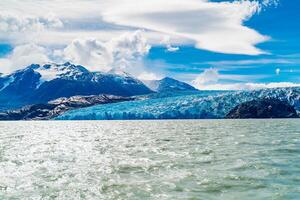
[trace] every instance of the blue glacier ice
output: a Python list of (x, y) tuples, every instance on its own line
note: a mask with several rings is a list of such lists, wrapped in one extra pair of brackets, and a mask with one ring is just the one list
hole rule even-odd
[(221, 93), (216, 93), (204, 95), (200, 93), (190, 94), (179, 96), (149, 99), (127, 102), (113, 104), (101, 105), (75, 110), (70, 111), (56, 118), (58, 120), (116, 120), (139, 119), (207, 119), (222, 118), (232, 109), (241, 103), (259, 98), (274, 98), (289, 102), (289, 104), (293, 105), (299, 114), (300, 112), (300, 87), (295, 87), (293, 88), (283, 88), (269, 89), (250, 91), (245, 91)]

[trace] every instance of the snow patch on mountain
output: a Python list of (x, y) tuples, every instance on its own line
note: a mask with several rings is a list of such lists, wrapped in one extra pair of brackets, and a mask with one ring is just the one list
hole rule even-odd
[(86, 72), (88, 71), (86, 70), (85, 70), (79, 66), (72, 65), (71, 63), (66, 63), (61, 65), (59, 64), (52, 63), (50, 64), (46, 64), (41, 66), (39, 65), (34, 65), (37, 67), (33, 67), (33, 70), (41, 75), (41, 81), (49, 81), (53, 80), (57, 78), (61, 78), (66, 77), (72, 78), (76, 80), (76, 78)]
[(15, 79), (14, 76), (10, 76), (9, 75), (8, 80), (6, 80), (3, 84), (2, 88), (0, 89), (0, 93), (2, 91), (12, 83), (13, 83)]

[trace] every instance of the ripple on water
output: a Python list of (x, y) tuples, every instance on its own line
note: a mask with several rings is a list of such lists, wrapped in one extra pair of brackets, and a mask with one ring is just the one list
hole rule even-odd
[(300, 172), (300, 125), (299, 120), (194, 120), (189, 121), (124, 121), (74, 122), (10, 122), (0, 123), (0, 199), (226, 199), (297, 199), (300, 195), (300, 186), (299, 182)]

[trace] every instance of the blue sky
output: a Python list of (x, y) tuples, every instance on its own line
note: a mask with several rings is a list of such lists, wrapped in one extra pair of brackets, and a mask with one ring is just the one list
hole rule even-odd
[[(79, 0), (69, 0), (68, 3), (54, 4), (50, 1), (30, 0), (26, 3), (20, 2), (18, 6), (14, 5), (7, 0), (3, 0), (0, 5), (6, 14), (0, 14), (0, 20), (5, 26), (0, 27), (0, 67), (7, 73), (31, 62), (40, 63), (50, 61), (60, 62), (69, 61), (86, 66), (89, 70), (106, 71), (117, 68), (127, 71), (143, 79), (154, 79), (169, 76), (188, 82), (199, 88), (216, 89), (250, 89), (260, 87), (283, 86), (296, 85), (300, 83), (300, 22), (300, 3), (296, 1), (284, 0), (239, 1), (175, 0), (157, 1), (146, 1), (126, 0), (124, 4), (119, 5), (118, 1), (89, 0), (84, 4)], [(27, 10), (23, 18), (17, 16), (19, 6)], [(51, 13), (44, 16), (43, 7), (52, 8)], [(34, 7), (38, 1), (41, 4), (38, 11)], [(135, 6), (140, 7), (138, 11), (132, 10)]]
[(10, 44), (2, 44), (4, 43), (0, 44), (0, 56), (3, 57), (11, 52), (13, 48)]
[[(277, 82), (300, 82), (300, 21), (300, 2), (294, 1), (282, 0), (278, 6), (269, 8), (264, 10), (260, 13), (255, 15), (248, 21), (244, 24), (268, 36), (273, 38), (269, 41), (256, 46), (270, 53), (267, 54), (251, 56), (247, 55), (241, 55), (225, 54), (196, 49), (192, 46), (188, 46), (180, 47), (180, 51), (174, 53), (166, 52), (164, 48), (153, 48), (149, 56), (149, 60), (162, 59), (168, 66), (168, 72), (177, 77), (189, 80), (189, 76), (185, 77), (185, 73), (193, 74), (202, 72), (206, 69), (211, 67), (219, 69), (219, 72), (223, 74), (248, 75), (254, 76), (252, 80), (246, 78), (243, 80), (222, 80), (228, 82), (250, 81), (254, 81), (258, 83)], [(276, 69), (280, 69), (280, 73), (276, 75)]]

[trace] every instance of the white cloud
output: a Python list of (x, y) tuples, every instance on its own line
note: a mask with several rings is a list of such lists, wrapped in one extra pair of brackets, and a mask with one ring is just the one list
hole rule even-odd
[(208, 69), (204, 70), (204, 72), (197, 76), (195, 80), (193, 81), (193, 85), (194, 85), (200, 88), (204, 85), (217, 83), (219, 81), (220, 77), (219, 73), (217, 69), (209, 68), (211, 69)]
[(118, 38), (112, 40), (111, 43), (111, 47), (114, 60), (111, 67), (124, 69), (130, 67), (132, 62), (135, 62), (144, 56), (148, 54), (151, 47), (143, 36), (143, 32), (141, 31), (136, 31), (133, 33), (127, 33), (122, 35)]
[(136, 32), (127, 33), (115, 38), (112, 38), (110, 41), (104, 42), (92, 38), (80, 39), (76, 39), (63, 49), (59, 49), (49, 50), (44, 47), (34, 44), (29, 44), (17, 46), (12, 52), (11, 54), (4, 58), (0, 58), (0, 71), (4, 73), (8, 73), (25, 67), (33, 63), (41, 64), (47, 62), (64, 62), (68, 61), (73, 63), (82, 65), (92, 71), (103, 71), (118, 70), (133, 71), (137, 73), (133, 75), (144, 73), (142, 62), (143, 57), (147, 55), (151, 47), (143, 36), (143, 31), (134, 31)]
[(138, 79), (145, 81), (159, 80), (163, 78), (162, 77), (157, 75), (157, 74), (150, 72), (142, 72), (138, 77)]
[(161, 42), (161, 44), (166, 46), (166, 50), (169, 52), (175, 52), (180, 50), (180, 48), (178, 47), (172, 46), (171, 42), (170, 41), (170, 36), (165, 36)]
[(228, 2), (210, 2), (206, 0), (188, 0), (184, 1), (176, 0), (165, 0), (167, 1), (155, 0), (150, 1), (142, 0), (125, 0), (121, 2), (116, 0), (112, 0), (104, 6), (103, 13), (103, 19), (108, 22), (127, 26), (143, 28), (160, 32), (166, 33), (170, 35), (175, 35), (193, 40), (198, 48), (223, 53), (255, 55), (265, 53), (254, 46), (269, 39), (254, 30), (244, 26), (244, 22), (261, 9), (260, 4), (256, 1), (248, 1), (248, 0)]
[(0, 58), (0, 69), (1, 73), (3, 73), (7, 74), (19, 69), (21, 69), (33, 63), (43, 63), (48, 62), (50, 61), (48, 57), (48, 51), (43, 47), (39, 46), (35, 44), (25, 44), (27, 45), (22, 45), (15, 48), (11, 54), (4, 58)]
[(167, 44), (167, 51), (171, 52), (175, 52), (180, 50), (180, 48), (178, 47), (174, 47), (169, 44), (168, 46)]
[[(242, 77), (244, 76), (228, 75), (223, 75), (219, 73), (217, 69), (216, 69), (211, 68), (206, 70), (202, 73), (197, 76), (195, 80), (192, 81), (192, 85), (194, 85), (197, 89), (202, 90), (252, 90), (270, 88), (291, 87), (299, 87), (300, 85), (300, 84), (288, 82), (281, 82), (261, 83), (244, 82), (240, 83), (220, 83), (220, 80), (226, 79), (227, 80), (236, 81), (240, 81), (245, 78)], [(278, 70), (276, 70), (277, 74)], [(280, 74), (280, 69), (279, 72)]]
[(57, 50), (54, 55), (60, 60), (65, 61), (69, 61), (78, 64), (86, 66), (89, 66), (90, 69), (98, 69), (96, 68), (104, 69), (105, 71), (109, 70), (109, 65), (112, 61), (113, 59), (109, 49), (108, 48), (105, 44), (105, 43), (99, 41), (95, 39), (88, 38), (86, 39), (76, 39), (69, 44), (65, 49), (61, 50)]
[(202, 85), (201, 88), (198, 84), (197, 88), (200, 90), (253, 90), (270, 88), (274, 88), (293, 87), (300, 87), (300, 84), (288, 82), (273, 82), (269, 83), (242, 83), (224, 84), (216, 84)]
[(123, 34), (119, 37), (109, 40), (111, 41), (104, 42), (94, 39), (89, 38), (85, 39), (76, 39), (62, 51), (56, 51), (55, 55), (59, 57), (62, 60), (73, 62), (87, 67), (93, 71), (107, 71), (118, 68), (124, 70), (132, 66), (133, 62), (137, 62), (144, 57), (143, 56), (147, 55), (151, 47), (147, 43), (146, 39), (142, 35), (142, 31), (134, 31), (136, 32)]
[(286, 59), (276, 58), (274, 59), (262, 59), (244, 60), (231, 60), (219, 61), (215, 61), (199, 63), (194, 63), (197, 64), (207, 64), (216, 66), (239, 66), (248, 65), (265, 64), (291, 64), (295, 62), (291, 59)]
[(0, 42), (10, 43), (14, 45), (22, 45), (28, 43), (39, 43), (40, 37), (45, 34), (49, 31), (56, 31), (64, 28), (64, 23), (56, 15), (52, 13), (48, 13), (41, 16), (31, 15), (26, 14), (26, 12), (22, 13), (2, 11), (0, 7)]
[(0, 32), (13, 33), (27, 32), (31, 32), (42, 31), (48, 28), (50, 29), (53, 28), (62, 28), (63, 26), (63, 22), (53, 14), (49, 14), (45, 16), (41, 17), (31, 16), (18, 15), (11, 13), (5, 12), (1, 12), (0, 15)]
[[(158, 45), (161, 40), (161, 34), (167, 35), (172, 38), (168, 48), (171, 52), (179, 49), (173, 46), (175, 41), (180, 45), (193, 42), (197, 48), (204, 49), (211, 51), (225, 53), (257, 55), (265, 52), (255, 47), (256, 44), (266, 41), (268, 37), (262, 35), (256, 31), (245, 26), (243, 23), (260, 10), (262, 6), (266, 6), (271, 4), (265, 0), (260, 2), (249, 0), (240, 0), (221, 2), (212, 2), (208, 0), (151, 0), (125, 0), (121, 1), (117, 0), (89, 0), (85, 1), (79, 0), (69, 0), (65, 1), (55, 0), (13, 0), (1, 0), (0, 5), (0, 13), (10, 13), (1, 16), (1, 29), (0, 33), (3, 33), (8, 30), (12, 31), (19, 30), (44, 30), (43, 34), (37, 35), (33, 32), (28, 32), (22, 37), (13, 36), (9, 34), (1, 34), (0, 39), (0, 41), (9, 41), (15, 44), (18, 44), (34, 40), (38, 44), (43, 44), (52, 45), (63, 42), (69, 42), (83, 35), (90, 37), (98, 32), (106, 32), (109, 34), (118, 31), (123, 32), (132, 31), (132, 29), (146, 29), (149, 34), (149, 40)], [(47, 13), (53, 13), (51, 17), (47, 16)], [(54, 31), (53, 29), (60, 28)], [(80, 33), (80, 36), (75, 34)]]

